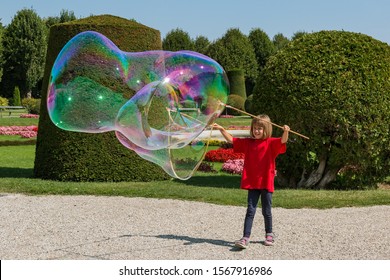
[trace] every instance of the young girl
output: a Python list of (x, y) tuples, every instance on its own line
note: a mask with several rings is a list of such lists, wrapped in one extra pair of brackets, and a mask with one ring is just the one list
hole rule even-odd
[(272, 201), (272, 195), (274, 191), (275, 163), (276, 156), (286, 152), (286, 144), (290, 130), (289, 126), (285, 125), (283, 127), (284, 132), (281, 138), (272, 138), (272, 127), (270, 119), (267, 115), (260, 115), (256, 118), (253, 118), (250, 130), (250, 138), (234, 138), (221, 126), (215, 123), (213, 124), (213, 128), (218, 129), (227, 141), (233, 144), (234, 152), (245, 154), (243, 171), (241, 181), (241, 188), (248, 190), (248, 196), (247, 200), (248, 204), (245, 218), (243, 236), (241, 239), (235, 242), (235, 246), (241, 248), (247, 248), (249, 241), (254, 218), (259, 198), (261, 198), (262, 212), (264, 218), (265, 230), (265, 239), (264, 244), (268, 246), (273, 245), (274, 241), (274, 237), (272, 229), (272, 215), (271, 211)]

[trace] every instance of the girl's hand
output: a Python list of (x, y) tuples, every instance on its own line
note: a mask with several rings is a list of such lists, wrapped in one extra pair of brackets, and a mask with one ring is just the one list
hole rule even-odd
[(288, 125), (284, 125), (283, 128), (284, 131), (282, 137), (281, 136), (281, 141), (283, 144), (287, 142), (288, 140), (288, 139), (290, 128)]
[(214, 129), (218, 129), (223, 136), (227, 142), (232, 143), (233, 143), (233, 139), (232, 135), (227, 132), (223, 127), (216, 123), (214, 123), (210, 126)]
[(222, 130), (224, 130), (224, 128), (220, 125), (216, 123), (214, 123), (210, 126), (214, 129), (217, 129), (221, 131)]

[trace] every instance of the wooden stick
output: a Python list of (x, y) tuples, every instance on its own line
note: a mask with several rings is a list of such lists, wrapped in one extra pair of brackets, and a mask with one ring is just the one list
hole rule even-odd
[[(224, 104), (221, 102), (225, 107), (230, 108), (237, 111), (250, 116), (255, 118), (260, 119), (260, 118), (254, 115), (241, 110), (226, 104)], [(308, 140), (310, 139), (310, 138), (306, 136), (292, 130), (288, 131), (290, 132)], [(283, 129), (283, 126), (281, 126), (277, 124), (267, 121), (263, 119), (261, 119), (261, 120), (269, 123), (279, 128)]]

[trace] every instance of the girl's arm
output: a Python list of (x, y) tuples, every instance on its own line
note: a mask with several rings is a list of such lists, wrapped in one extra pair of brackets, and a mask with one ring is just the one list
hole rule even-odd
[(281, 139), (281, 143), (283, 144), (287, 142), (288, 140), (290, 128), (288, 125), (284, 125), (283, 128), (284, 131), (282, 136)]
[(227, 132), (223, 127), (216, 123), (215, 123), (211, 125), (213, 129), (218, 129), (226, 140), (227, 142), (232, 143), (233, 143), (233, 139), (232, 135)]

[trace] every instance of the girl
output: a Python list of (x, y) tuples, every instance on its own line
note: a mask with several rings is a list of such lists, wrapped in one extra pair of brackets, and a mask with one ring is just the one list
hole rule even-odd
[(219, 130), (224, 137), (229, 143), (233, 143), (234, 152), (245, 154), (243, 171), (241, 181), (241, 188), (248, 190), (247, 209), (244, 225), (243, 237), (234, 243), (237, 248), (247, 248), (251, 234), (252, 225), (259, 199), (261, 197), (262, 213), (264, 218), (265, 230), (265, 238), (264, 245), (271, 246), (274, 242), (274, 235), (272, 229), (272, 215), (271, 211), (272, 201), (272, 195), (274, 191), (275, 163), (276, 156), (286, 152), (286, 144), (290, 130), (289, 126), (285, 125), (283, 127), (284, 132), (281, 138), (272, 138), (272, 126), (270, 119), (267, 115), (260, 115), (252, 120), (250, 131), (250, 138), (236, 138), (231, 135), (220, 125), (214, 123), (212, 127)]

